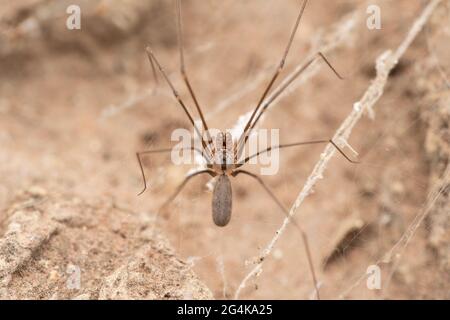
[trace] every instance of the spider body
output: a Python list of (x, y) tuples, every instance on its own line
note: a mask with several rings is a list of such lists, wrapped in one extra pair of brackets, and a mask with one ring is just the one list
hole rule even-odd
[(210, 171), (210, 175), (214, 177), (217, 176), (213, 190), (212, 201), (212, 214), (213, 220), (216, 226), (223, 227), (227, 225), (231, 219), (232, 207), (232, 190), (231, 183), (229, 176), (234, 174), (234, 170), (237, 168), (236, 161), (236, 150), (232, 135), (228, 132), (220, 132), (216, 135), (214, 144), (212, 148), (212, 161), (207, 164), (207, 167)]
[(230, 180), (228, 174), (220, 174), (217, 178), (213, 191), (212, 200), (212, 214), (213, 220), (216, 226), (222, 227), (226, 226), (229, 222), (231, 218), (232, 208), (232, 189)]

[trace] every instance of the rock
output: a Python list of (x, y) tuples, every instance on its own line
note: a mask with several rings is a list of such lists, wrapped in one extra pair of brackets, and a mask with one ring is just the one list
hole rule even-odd
[[(198, 279), (190, 266), (179, 258), (169, 244), (154, 225), (149, 226), (153, 232), (146, 232), (145, 237), (139, 236), (143, 228), (148, 226), (149, 222), (140, 215), (117, 209), (108, 202), (100, 202), (92, 205), (65, 197), (55, 196), (49, 191), (44, 201), (35, 202), (32, 206), (23, 206), (31, 200), (25, 196), (10, 204), (10, 215), (0, 236), (0, 298), (5, 299), (188, 299), (209, 299), (213, 297), (208, 288)], [(28, 197), (34, 198), (35, 193), (27, 192)]]

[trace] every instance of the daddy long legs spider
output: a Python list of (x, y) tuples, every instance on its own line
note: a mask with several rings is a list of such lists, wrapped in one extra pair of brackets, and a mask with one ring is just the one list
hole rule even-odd
[[(238, 139), (234, 139), (229, 132), (220, 132), (213, 138), (210, 134), (209, 129), (198, 100), (191, 84), (185, 67), (180, 0), (176, 0), (177, 31), (180, 62), (180, 71), (184, 82), (200, 117), (202, 127), (198, 128), (192, 115), (165, 71), (153, 52), (150, 46), (146, 48), (149, 61), (154, 72), (155, 66), (159, 70), (181, 108), (188, 118), (196, 134), (201, 138), (201, 149), (192, 147), (185, 149), (200, 153), (206, 162), (206, 168), (187, 175), (183, 181), (163, 205), (164, 206), (171, 202), (182, 190), (191, 179), (199, 175), (208, 174), (216, 179), (212, 197), (212, 217), (215, 224), (220, 227), (226, 226), (231, 219), (232, 207), (232, 188), (230, 179), (242, 174), (250, 177), (260, 184), (285, 215), (289, 216), (288, 211), (266, 184), (261, 177), (241, 168), (251, 159), (275, 149), (279, 149), (297, 146), (331, 143), (341, 155), (351, 163), (358, 163), (345, 154), (332, 139), (326, 139), (275, 145), (259, 151), (240, 160), (244, 148), (251, 134), (262, 115), (279, 94), (283, 92), (292, 82), (297, 77), (317, 59), (322, 59), (339, 79), (343, 78), (320, 51), (304, 64), (304, 68), (299, 71), (291, 81), (280, 86), (274, 90), (275, 94), (270, 99), (266, 99), (285, 65), (286, 60), (306, 6), (307, 0), (302, 1), (297, 17), (281, 59), (273, 75), (264, 90), (244, 128), (243, 132)], [(320, 298), (317, 281), (313, 264), (307, 236), (302, 227), (291, 218), (293, 225), (300, 231), (309, 265), (310, 270), (317, 297)], [(139, 194), (143, 193), (147, 189), (147, 184), (141, 158), (145, 154), (171, 152), (173, 148), (167, 148), (143, 151), (136, 153), (144, 184), (144, 188)], [(201, 128), (207, 134), (201, 135)]]

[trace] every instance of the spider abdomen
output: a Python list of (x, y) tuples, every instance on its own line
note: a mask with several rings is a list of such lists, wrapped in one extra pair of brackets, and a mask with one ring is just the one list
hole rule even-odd
[(222, 227), (226, 226), (229, 222), (231, 217), (232, 205), (232, 192), (231, 183), (227, 175), (219, 175), (215, 184), (213, 192), (212, 201), (212, 210), (213, 220), (216, 225)]

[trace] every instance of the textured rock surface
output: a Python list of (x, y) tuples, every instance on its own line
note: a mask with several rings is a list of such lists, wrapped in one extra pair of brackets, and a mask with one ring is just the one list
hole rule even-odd
[(0, 298), (5, 299), (185, 299), (199, 299), (212, 298), (210, 291), (200, 282), (187, 264), (176, 257), (166, 240), (161, 236), (148, 219), (133, 213), (118, 209), (104, 201), (91, 205), (66, 196), (48, 196), (46, 190), (35, 187), (19, 195), (7, 211), (7, 216), (2, 225), (0, 243)]
[(427, 36), (427, 44), (431, 55), (422, 64), (418, 71), (418, 88), (424, 93), (424, 100), (422, 112), (427, 128), (425, 147), (431, 170), (430, 175), (430, 186), (440, 186), (442, 193), (432, 208), (428, 218), (429, 233), (428, 234), (429, 244), (433, 249), (445, 274), (450, 275), (450, 235), (448, 231), (450, 227), (450, 181), (446, 175), (449, 169), (450, 163), (450, 80), (446, 72), (449, 62), (442, 58), (448, 50), (448, 31), (444, 26), (448, 25), (448, 17), (446, 9), (443, 5), (433, 17)]

